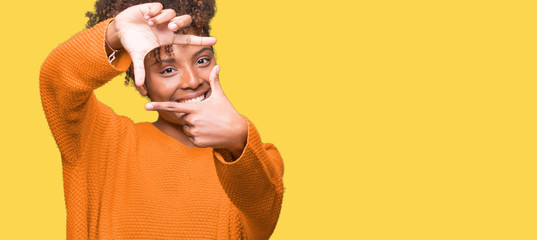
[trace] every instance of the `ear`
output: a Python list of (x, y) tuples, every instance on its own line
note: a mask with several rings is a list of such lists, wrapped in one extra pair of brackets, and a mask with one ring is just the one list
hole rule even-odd
[(148, 94), (147, 87), (146, 89), (146, 85), (145, 83), (141, 86), (136, 86), (136, 88), (142, 96), (147, 96)]

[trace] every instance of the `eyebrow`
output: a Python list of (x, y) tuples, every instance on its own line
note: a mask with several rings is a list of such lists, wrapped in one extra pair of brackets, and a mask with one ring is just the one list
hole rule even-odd
[(175, 58), (166, 58), (164, 59), (160, 59), (160, 62), (158, 59), (154, 59), (156, 60), (150, 65), (152, 66), (165, 62), (176, 62)]
[[(206, 51), (210, 51), (214, 53), (213, 47), (211, 46), (209, 47), (205, 47), (197, 51), (193, 56), (195, 57), (200, 54)], [(172, 63), (176, 62), (175, 58), (163, 58), (165, 59), (160, 59), (160, 63)], [(155, 61), (151, 66), (155, 65), (159, 63), (158, 61)]]
[(210, 47), (205, 47), (196, 52), (193, 56), (195, 57), (196, 56), (207, 50), (208, 50), (214, 53), (212, 46)]

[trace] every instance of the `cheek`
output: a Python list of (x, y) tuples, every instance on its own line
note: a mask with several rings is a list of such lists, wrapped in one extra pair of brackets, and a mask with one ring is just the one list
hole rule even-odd
[(172, 78), (164, 79), (160, 79), (153, 77), (153, 78), (147, 80), (147, 89), (152, 101), (168, 101), (172, 95), (176, 86), (174, 83), (175, 80)]
[(210, 81), (210, 75), (212, 71), (212, 70), (216, 65), (217, 64), (213, 63), (212, 64), (206, 67), (201, 69), (199, 72), (199, 74), (200, 78), (209, 83)]

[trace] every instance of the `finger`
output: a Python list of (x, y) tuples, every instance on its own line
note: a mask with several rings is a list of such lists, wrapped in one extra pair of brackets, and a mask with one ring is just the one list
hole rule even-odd
[(134, 76), (135, 86), (140, 87), (144, 84), (145, 80), (145, 76), (144, 57), (140, 53), (134, 52), (132, 54), (131, 52), (131, 57), (133, 64)]
[(220, 84), (219, 79), (219, 75), (220, 67), (221, 66), (218, 65), (214, 66), (211, 72), (209, 77), (209, 81), (211, 89), (211, 99), (213, 96), (222, 95), (223, 93), (223, 91)]
[(189, 126), (191, 125), (185, 124), (183, 126), (183, 132), (188, 136), (193, 137), (193, 134), (191, 132), (191, 128), (193, 127)]
[(175, 112), (186, 113), (190, 113), (195, 112), (197, 108), (195, 104), (189, 103), (167, 102), (150, 102), (145, 105), (145, 110), (160, 111), (158, 110), (165, 111)]
[(181, 116), (180, 117), (180, 121), (184, 123), (185, 126), (192, 127), (193, 125), (191, 121), (192, 119), (192, 115), (194, 114), (190, 114), (186, 113)]
[(170, 9), (164, 9), (166, 10), (162, 10), (159, 14), (148, 21), (148, 23), (151, 27), (152, 26), (168, 22), (174, 18), (175, 16), (176, 18), (176, 13), (174, 10)]
[(181, 123), (183, 123), (183, 126), (191, 126), (191, 124), (185, 120), (185, 117), (189, 116), (191, 114), (185, 113), (176, 113), (177, 116), (178, 114), (178, 118)]
[(179, 16), (172, 19), (168, 25), (168, 28), (173, 31), (175, 31), (188, 26), (191, 24), (192, 20), (191, 16), (189, 15), (181, 15), (183, 16)]
[(145, 19), (149, 19), (155, 16), (160, 13), (163, 8), (163, 6), (161, 3), (157, 2), (155, 3), (149, 3), (143, 4), (140, 6), (140, 10)]
[(191, 35), (176, 34), (174, 40), (173, 39), (173, 44), (189, 45), (198, 46), (210, 46), (215, 44), (216, 42), (216, 38), (212, 37), (202, 37)]

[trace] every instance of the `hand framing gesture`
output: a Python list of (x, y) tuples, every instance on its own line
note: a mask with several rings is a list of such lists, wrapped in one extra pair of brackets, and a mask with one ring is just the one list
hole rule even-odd
[(144, 84), (145, 78), (144, 57), (152, 50), (160, 46), (175, 44), (198, 45), (208, 46), (216, 44), (216, 39), (212, 37), (202, 37), (190, 35), (174, 34), (174, 31), (186, 27), (192, 22), (192, 18), (188, 15), (176, 17), (176, 12), (171, 9), (163, 9), (162, 3), (147, 3), (130, 7), (118, 14), (110, 24), (107, 31), (106, 38), (111, 47), (116, 49), (123, 48), (129, 53), (133, 63), (134, 71), (135, 84), (138, 88)]
[(211, 89), (210, 95), (204, 100), (200, 102), (191, 102), (187, 103), (173, 102), (151, 102), (145, 105), (147, 110), (166, 111), (177, 113), (181, 113), (179, 119), (183, 123), (183, 132), (189, 136), (189, 140), (196, 146), (201, 147), (224, 148), (230, 150), (235, 157), (239, 157), (245, 147), (248, 131), (247, 121), (237, 112), (225, 95), (221, 87), (219, 80), (219, 74), (220, 66), (216, 65), (212, 70), (210, 74), (209, 81)]

